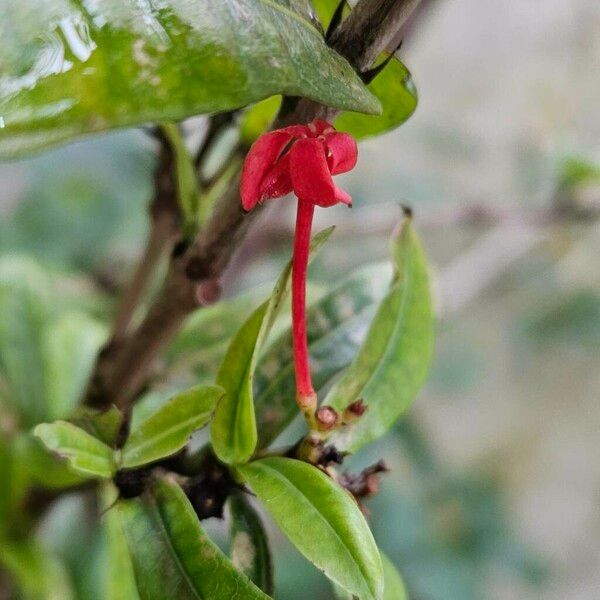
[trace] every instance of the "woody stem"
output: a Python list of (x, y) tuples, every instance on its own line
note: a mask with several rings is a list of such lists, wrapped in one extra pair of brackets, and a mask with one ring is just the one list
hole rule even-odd
[(314, 208), (314, 204), (298, 199), (292, 268), (292, 317), (293, 345), (296, 381), (296, 400), (303, 413), (309, 418), (313, 416), (316, 409), (317, 399), (311, 380), (309, 357), (306, 327), (306, 300), (305, 296), (309, 249), (311, 231)]

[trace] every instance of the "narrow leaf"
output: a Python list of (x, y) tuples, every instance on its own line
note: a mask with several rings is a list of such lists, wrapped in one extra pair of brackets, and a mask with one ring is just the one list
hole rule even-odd
[(119, 514), (132, 559), (140, 600), (196, 600), (200, 598), (214, 600), (265, 600), (270, 598), (257, 588), (243, 573), (239, 572), (204, 532), (192, 507), (181, 488), (172, 481), (165, 479), (154, 484), (152, 493), (137, 499), (119, 502), (115, 509)]
[[(253, 455), (257, 442), (257, 433), (252, 388), (252, 381), (259, 353), (272, 327), (289, 289), (291, 261), (284, 270), (277, 283), (269, 300), (257, 308), (243, 325), (231, 342), (217, 375), (217, 383), (225, 389), (227, 394), (217, 408), (211, 427), (211, 440), (217, 456), (223, 461), (230, 464), (246, 462)], [(333, 228), (328, 228), (314, 235), (311, 245), (311, 258), (315, 255), (333, 232)]]
[(354, 400), (362, 399), (368, 406), (368, 410), (356, 423), (333, 437), (339, 448), (353, 452), (384, 434), (411, 403), (420, 389), (426, 377), (433, 350), (434, 325), (427, 264), (420, 242), (410, 219), (405, 218), (393, 243), (393, 256), (396, 272), (390, 291), (379, 307), (366, 338), (355, 360), (325, 398), (324, 403), (341, 410)]
[[(321, 396), (331, 382), (354, 358), (364, 338), (378, 302), (385, 296), (392, 274), (391, 266), (387, 263), (365, 267), (356, 271), (323, 297), (307, 311), (307, 334), (311, 359), (311, 371), (315, 388)], [(266, 447), (298, 414), (295, 398), (295, 381), (291, 333), (290, 329), (274, 341), (261, 358), (255, 372), (254, 391), (259, 438), (259, 447)]]
[(98, 477), (109, 478), (114, 474), (116, 467), (114, 462), (112, 449), (105, 444), (82, 429), (66, 421), (55, 421), (55, 422), (41, 424), (35, 427), (33, 434), (40, 439), (49, 450), (68, 460), (71, 467), (77, 472), (86, 475), (93, 475)]
[(270, 457), (237, 467), (238, 472), (263, 504), (278, 525), (300, 552), (324, 572), (327, 577), (362, 600), (382, 599), (383, 590), (383, 574), (381, 561), (375, 542), (363, 515), (354, 501), (348, 494), (320, 470), (304, 462), (280, 457)]
[(261, 590), (272, 596), (274, 591), (272, 559), (266, 532), (259, 516), (248, 500), (246, 496), (241, 493), (236, 493), (228, 499), (231, 518), (231, 559), (235, 567), (248, 576)]
[(149, 463), (173, 454), (185, 446), (190, 435), (196, 430), (207, 424), (213, 413), (217, 404), (224, 394), (223, 389), (217, 386), (197, 386), (175, 396), (155, 413), (143, 422), (131, 434), (121, 452), (121, 466), (130, 468)]
[(163, 123), (161, 127), (165, 135), (169, 141), (175, 158), (175, 178), (177, 186), (177, 194), (180, 208), (185, 220), (185, 227), (189, 232), (193, 232), (194, 228), (200, 224), (198, 211), (199, 207), (200, 193), (195, 167), (188, 151), (185, 145), (185, 141), (176, 123)]

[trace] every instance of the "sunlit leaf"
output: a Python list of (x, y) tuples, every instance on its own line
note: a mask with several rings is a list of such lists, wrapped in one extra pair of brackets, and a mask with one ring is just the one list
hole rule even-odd
[[(336, 128), (349, 133), (359, 140), (387, 132), (401, 125), (410, 118), (416, 109), (418, 101), (417, 91), (409, 71), (405, 65), (394, 56), (368, 86), (369, 90), (380, 99), (383, 109), (381, 115), (366, 115), (353, 112), (345, 112), (340, 115), (335, 123)], [(379, 60), (385, 60), (384, 55)]]
[(118, 511), (133, 563), (140, 600), (196, 600), (200, 598), (214, 600), (265, 600), (270, 598), (261, 591), (242, 573), (236, 569), (230, 561), (208, 537), (203, 530), (193, 508), (179, 486), (166, 478), (154, 484), (152, 491), (141, 498), (119, 502), (114, 510)]
[(91, 3), (62, 0), (1, 0), (0, 5), (0, 54), (3, 58), (0, 76), (0, 157), (12, 157), (91, 132), (158, 121), (176, 121), (192, 115), (234, 109), (277, 93), (309, 97), (325, 104), (346, 109), (378, 112), (379, 106), (348, 63), (328, 46), (303, 10), (282, 0), (166, 0), (158, 4), (128, 0), (102, 0)]
[(373, 440), (383, 435), (410, 404), (420, 389), (426, 377), (433, 349), (434, 323), (426, 258), (410, 218), (405, 218), (400, 229), (393, 242), (393, 257), (396, 273), (389, 292), (380, 305), (364, 342), (355, 360), (333, 387), (322, 402), (342, 411), (350, 403), (362, 398), (369, 409), (357, 422), (333, 437), (339, 448), (353, 452)]
[[(267, 338), (287, 293), (291, 274), (291, 261), (284, 270), (277, 283), (269, 300), (257, 308), (239, 330), (230, 345), (217, 375), (217, 383), (228, 392), (217, 408), (211, 427), (211, 440), (217, 456), (223, 461), (229, 463), (239, 463), (247, 461), (253, 455), (257, 442), (257, 435), (252, 386), (253, 377), (260, 350)], [(333, 228), (328, 228), (314, 235), (310, 249), (312, 258), (333, 232)]]
[[(315, 389), (322, 394), (340, 372), (350, 364), (365, 336), (377, 304), (386, 294), (392, 274), (390, 264), (370, 265), (356, 271), (307, 310), (307, 334), (311, 359), (311, 370)], [(291, 334), (289, 330), (273, 342), (259, 361), (254, 377), (254, 395), (260, 447), (268, 445), (294, 418), (298, 413), (295, 397), (295, 380)]]
[(239, 131), (241, 140), (249, 146), (263, 133), (267, 130), (275, 117), (281, 105), (281, 96), (277, 95), (265, 99), (249, 107), (242, 113), (239, 123)]
[(245, 574), (262, 590), (269, 595), (273, 596), (273, 568), (268, 539), (259, 515), (250, 503), (245, 494), (237, 493), (230, 497), (228, 501), (231, 517), (231, 547), (230, 554), (233, 565)]
[(77, 472), (86, 475), (92, 475), (105, 478), (111, 477), (115, 472), (116, 468), (112, 449), (98, 439), (71, 423), (64, 421), (56, 421), (52, 423), (46, 423), (36, 426), (33, 432), (35, 436), (39, 438), (48, 449), (59, 456), (67, 459), (71, 467)]
[(219, 400), (223, 398), (224, 393), (223, 389), (217, 386), (197, 386), (175, 396), (155, 413), (133, 430), (121, 452), (121, 466), (129, 468), (152, 462), (173, 454), (184, 447), (193, 432), (207, 424), (212, 415)]
[(369, 528), (359, 508), (350, 495), (316, 467), (300, 461), (281, 457), (270, 457), (236, 467), (239, 473), (293, 544), (330, 579), (362, 600), (382, 599), (383, 589), (383, 574), (380, 556)]

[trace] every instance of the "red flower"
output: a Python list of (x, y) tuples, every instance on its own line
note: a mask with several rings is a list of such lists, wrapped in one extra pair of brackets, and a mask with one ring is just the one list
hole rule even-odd
[(339, 203), (351, 205), (351, 197), (343, 190), (334, 184), (332, 176), (353, 169), (357, 160), (357, 149), (355, 140), (349, 134), (338, 132), (326, 121), (317, 120), (307, 125), (295, 125), (263, 134), (252, 146), (245, 160), (241, 182), (241, 197), (244, 210), (249, 211), (258, 203), (294, 192), (298, 199), (293, 261), (292, 288), (292, 313), (297, 403), (312, 422), (317, 405), (317, 400), (311, 380), (306, 329), (305, 292), (310, 236), (315, 205), (326, 207)]
[(351, 170), (355, 166), (357, 159), (357, 149), (355, 140), (348, 134), (336, 131), (330, 124), (322, 120), (317, 120), (307, 125), (295, 125), (264, 134), (253, 144), (245, 160), (242, 176), (241, 193), (243, 209), (250, 211), (257, 203), (286, 195), (293, 191), (299, 199), (324, 207), (331, 206), (339, 202), (351, 205), (351, 198), (346, 192), (334, 184), (332, 176)]

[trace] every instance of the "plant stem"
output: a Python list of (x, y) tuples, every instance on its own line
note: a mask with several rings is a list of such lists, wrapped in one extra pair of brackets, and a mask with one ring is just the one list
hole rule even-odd
[(293, 345), (296, 381), (296, 399), (300, 408), (307, 417), (312, 417), (316, 408), (317, 398), (313, 387), (311, 378), (306, 326), (306, 299), (305, 295), (310, 239), (314, 209), (314, 204), (298, 199), (292, 268), (292, 315)]

